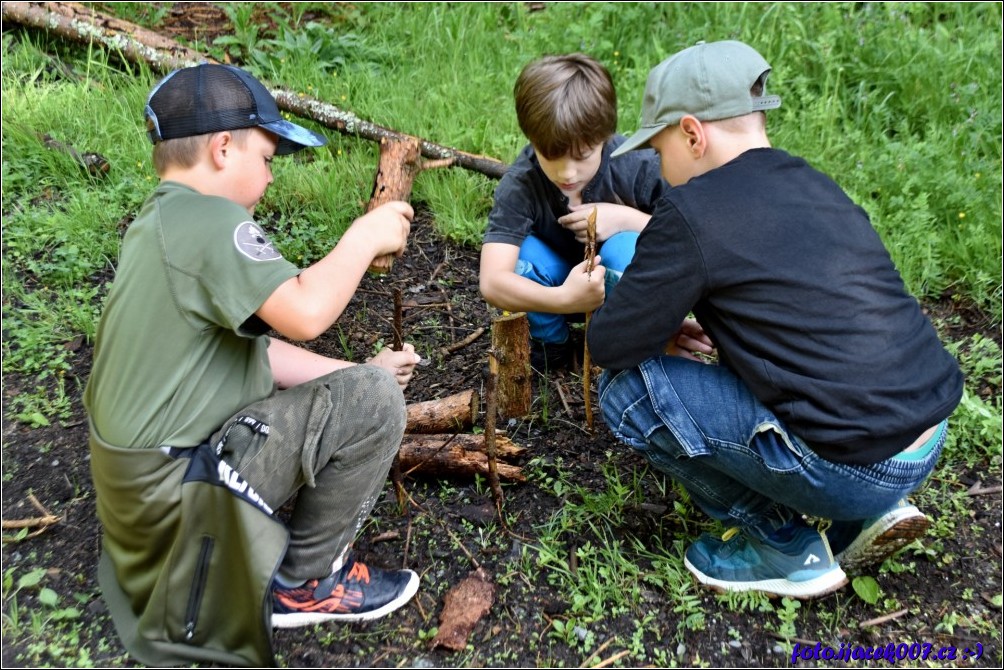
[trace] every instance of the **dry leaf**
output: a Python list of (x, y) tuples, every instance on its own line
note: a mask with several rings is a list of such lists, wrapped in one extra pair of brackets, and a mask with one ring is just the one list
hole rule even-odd
[(440, 617), (440, 625), (436, 636), (431, 643), (431, 648), (444, 647), (453, 651), (460, 651), (466, 648), (468, 638), (475, 625), (489, 611), (494, 600), (495, 586), (480, 567), (450, 590), (444, 598), (444, 607)]

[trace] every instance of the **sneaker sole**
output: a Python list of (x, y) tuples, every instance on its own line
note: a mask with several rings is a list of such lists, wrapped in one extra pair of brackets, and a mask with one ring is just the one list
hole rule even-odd
[(844, 570), (856, 572), (873, 565), (880, 564), (911, 543), (925, 535), (930, 525), (930, 520), (913, 505), (905, 507), (893, 509), (874, 522), (866, 529), (842, 552), (834, 558)]
[(684, 556), (685, 566), (700, 583), (720, 593), (750, 591), (759, 591), (773, 597), (792, 597), (798, 599), (807, 599), (822, 596), (837, 591), (849, 582), (843, 570), (837, 566), (816, 578), (799, 582), (795, 582), (784, 579), (773, 579), (748, 582), (726, 582), (710, 577), (699, 570)]
[(344, 622), (366, 621), (383, 617), (405, 605), (417, 592), (419, 585), (419, 576), (412, 571), (409, 582), (399, 596), (382, 607), (374, 610), (360, 613), (333, 613), (309, 612), (273, 613), (271, 621), (273, 628), (291, 628), (307, 626), (331, 621)]

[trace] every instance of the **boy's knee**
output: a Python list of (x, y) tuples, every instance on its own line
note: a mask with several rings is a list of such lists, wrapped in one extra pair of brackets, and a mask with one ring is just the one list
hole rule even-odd
[(356, 373), (361, 406), (369, 409), (379, 424), (383, 424), (387, 432), (404, 432), (406, 416), (405, 403), (403, 391), (390, 371), (375, 365), (359, 365), (352, 368)]

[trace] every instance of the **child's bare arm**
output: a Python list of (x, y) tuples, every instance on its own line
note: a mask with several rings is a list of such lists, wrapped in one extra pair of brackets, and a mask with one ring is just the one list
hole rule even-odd
[[(562, 314), (577, 313), (595, 309), (604, 300), (604, 268), (597, 266), (589, 277), (585, 273), (585, 261), (573, 268), (565, 282), (561, 286), (547, 287), (516, 274), (515, 269), (519, 254), (519, 246), (501, 243), (486, 243), (482, 248), (479, 280), (481, 292), (486, 301), (498, 308), (510, 311), (526, 311)], [(596, 256), (597, 264), (602, 260)]]
[(277, 288), (255, 313), (279, 333), (293, 340), (308, 340), (319, 336), (336, 321), (354, 294), (360, 281), (373, 259), (388, 254), (401, 255), (404, 250), (413, 214), (411, 206), (403, 202), (390, 202), (355, 220), (332, 251), (323, 258)]
[(573, 233), (578, 241), (582, 243), (586, 243), (586, 236), (587, 220), (594, 207), (597, 209), (596, 226), (596, 234), (598, 242), (603, 242), (616, 233), (626, 231), (640, 232), (647, 224), (651, 215), (629, 206), (610, 203), (588, 203), (570, 207), (571, 213), (558, 219), (558, 222)]
[(274, 338), (269, 343), (268, 356), (274, 379), (280, 388), (288, 388), (355, 364), (351, 362), (330, 358)]

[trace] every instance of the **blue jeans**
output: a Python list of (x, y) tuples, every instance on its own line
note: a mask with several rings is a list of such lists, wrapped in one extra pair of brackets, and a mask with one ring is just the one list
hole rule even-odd
[(651, 464), (683, 485), (694, 503), (712, 517), (764, 535), (800, 514), (835, 520), (859, 520), (882, 514), (921, 484), (933, 470), (944, 444), (945, 433), (942, 429), (936, 446), (916, 462), (895, 457), (870, 465), (852, 465), (827, 461), (816, 454), (748, 390), (741, 380), (729, 369), (670, 356), (650, 358), (639, 367), (613, 373), (605, 371), (599, 380), (599, 401), (605, 420), (617, 438), (645, 455)]
[[(515, 273), (547, 287), (559, 286), (563, 284), (574, 264), (568, 262), (537, 237), (531, 235), (526, 238), (521, 246)], [(633, 257), (638, 236), (637, 232), (621, 232), (612, 236), (600, 245), (599, 254), (602, 258), (602, 264), (605, 268), (605, 291), (608, 296)], [(562, 343), (568, 339), (567, 315), (535, 312), (530, 312), (527, 316), (532, 338), (548, 343)]]

